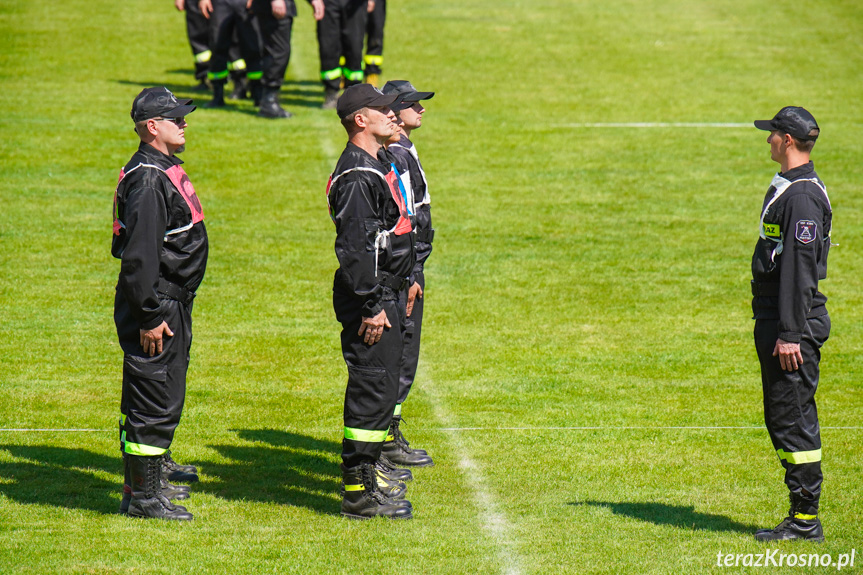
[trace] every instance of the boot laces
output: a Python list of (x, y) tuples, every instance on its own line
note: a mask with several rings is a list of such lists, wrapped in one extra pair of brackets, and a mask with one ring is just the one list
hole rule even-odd
[(395, 442), (409, 452), (411, 451), (409, 443), (404, 436), (401, 431), (399, 426), (401, 421), (405, 421), (403, 417), (399, 419), (393, 419), (392, 424), (392, 429)]
[(387, 500), (386, 496), (380, 491), (377, 481), (377, 473), (373, 464), (364, 464), (362, 467), (362, 479), (365, 489), (365, 495), (377, 503), (381, 505), (385, 504)]
[(177, 470), (179, 466), (172, 458), (169, 450), (162, 455), (162, 465), (168, 469), (172, 471)]

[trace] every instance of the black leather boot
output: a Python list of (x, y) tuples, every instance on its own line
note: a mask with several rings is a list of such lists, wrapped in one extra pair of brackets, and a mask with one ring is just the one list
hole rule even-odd
[(413, 476), (410, 470), (396, 467), (383, 453), (375, 463), (375, 467), (379, 472), (383, 472), (388, 478), (398, 480), (404, 482), (408, 482), (413, 480)]
[(213, 80), (211, 81), (213, 93), (213, 98), (203, 106), (206, 108), (219, 108), (225, 106), (224, 94), (225, 80)]
[(404, 500), (397, 502), (387, 497), (378, 489), (377, 474), (373, 463), (364, 463), (358, 466), (350, 468), (342, 467), (344, 491), (341, 507), (341, 515), (357, 519), (368, 519), (374, 517), (383, 517), (391, 519), (409, 519), (413, 517), (411, 504)]
[(324, 101), (322, 105), (322, 109), (335, 109), (337, 105), (338, 97), (338, 90), (334, 90), (329, 88), (325, 88), (325, 97)]
[(161, 456), (161, 467), (162, 475), (169, 481), (186, 482), (184, 483), (198, 482), (199, 478), (197, 474), (197, 468), (192, 465), (180, 465), (172, 459), (170, 449)]
[(400, 431), (399, 426), (401, 419), (400, 417), (394, 417), (391, 422), (389, 433), (383, 445), (382, 454), (393, 463), (400, 466), (413, 467), (420, 467), (431, 466), (434, 464), (432, 458), (423, 450), (416, 450), (411, 448), (409, 444)]
[[(124, 471), (124, 477), (123, 494), (119, 510), (119, 514), (128, 514), (128, 511), (131, 498), (131, 479), (129, 469), (128, 455), (123, 453)], [(188, 486), (180, 486), (169, 484), (163, 475), (160, 480), (163, 495), (170, 500), (181, 500), (188, 499), (190, 495)]]
[(258, 115), (262, 117), (274, 119), (283, 118), (289, 118), (293, 115), (281, 107), (279, 103), (279, 90), (274, 88), (267, 87), (263, 89), (263, 94), (261, 98), (260, 107)]
[(818, 499), (808, 499), (798, 494), (791, 493), (789, 514), (776, 528), (759, 530), (755, 534), (755, 540), (762, 541), (794, 540), (799, 539), (820, 542), (824, 540), (822, 525), (817, 517)]
[(245, 73), (232, 72), (230, 75), (233, 82), (233, 89), (230, 95), (230, 99), (237, 100), (241, 100), (247, 98), (247, 81)]
[(163, 494), (161, 490), (161, 456), (138, 456), (128, 455), (131, 480), (131, 497), (128, 509), (128, 515), (132, 517), (159, 518), (159, 519), (188, 521), (193, 519), (193, 515), (187, 511), (185, 507), (172, 504)]

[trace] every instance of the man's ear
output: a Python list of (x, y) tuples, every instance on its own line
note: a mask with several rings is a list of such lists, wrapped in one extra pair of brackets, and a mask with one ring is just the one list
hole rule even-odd
[(367, 125), (367, 119), (364, 115), (360, 113), (356, 113), (354, 116), (354, 121), (357, 126), (364, 129)]

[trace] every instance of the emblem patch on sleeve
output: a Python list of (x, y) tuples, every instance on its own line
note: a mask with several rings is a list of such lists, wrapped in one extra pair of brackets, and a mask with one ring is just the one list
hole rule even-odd
[(808, 244), (812, 242), (816, 239), (816, 233), (817, 225), (814, 221), (808, 220), (801, 220), (797, 222), (795, 236), (797, 240), (804, 244)]

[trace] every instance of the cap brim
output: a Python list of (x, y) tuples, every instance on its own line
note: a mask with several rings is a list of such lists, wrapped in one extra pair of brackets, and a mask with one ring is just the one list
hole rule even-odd
[(405, 95), (404, 101), (409, 102), (417, 102), (422, 100), (426, 100), (430, 99), (434, 96), (435, 92), (414, 92)]
[(180, 101), (181, 105), (168, 112), (162, 113), (161, 115), (162, 117), (173, 118), (182, 117), (187, 115), (195, 110), (197, 106), (191, 105), (193, 100), (189, 99), (188, 100)]
[(772, 120), (760, 120), (758, 121), (754, 121), (754, 126), (761, 130), (769, 131), (773, 131), (776, 129), (773, 125)]

